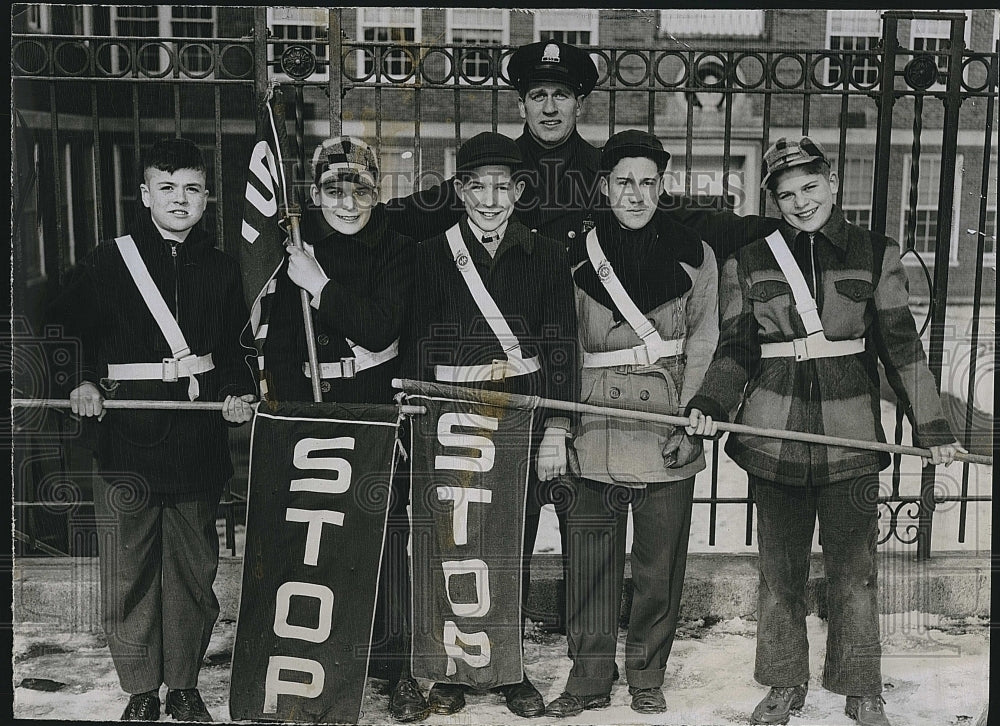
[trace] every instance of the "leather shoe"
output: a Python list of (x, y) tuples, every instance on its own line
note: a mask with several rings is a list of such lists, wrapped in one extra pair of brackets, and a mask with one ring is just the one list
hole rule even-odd
[(601, 709), (610, 705), (610, 694), (596, 694), (584, 696), (578, 696), (564, 691), (559, 697), (554, 700), (546, 707), (544, 715), (556, 718), (564, 718), (576, 716), (586, 710)]
[(666, 709), (666, 705), (665, 698), (660, 687), (650, 688), (634, 688), (630, 687), (629, 692), (632, 697), (630, 705), (631, 709), (639, 713), (651, 714), (656, 713), (663, 713)]
[(168, 690), (165, 702), (165, 711), (176, 720), (192, 722), (214, 722), (203, 701), (197, 688)]
[(508, 710), (520, 717), (529, 718), (541, 716), (545, 713), (545, 706), (541, 695), (525, 674), (522, 682), (501, 687), (501, 691), (505, 697)]
[(891, 726), (884, 712), (884, 699), (879, 695), (864, 697), (848, 696), (846, 700), (845, 714), (862, 726)]
[(424, 720), (430, 714), (430, 709), (414, 678), (401, 678), (392, 690), (389, 702), (389, 713), (395, 721), (404, 723)]
[(158, 688), (147, 692), (136, 694), (132, 694), (126, 707), (120, 718), (121, 721), (157, 721), (160, 716), (160, 701), (158, 695)]
[(751, 717), (751, 724), (761, 725), (782, 724), (788, 724), (791, 712), (800, 710), (804, 705), (808, 687), (807, 682), (797, 686), (789, 687), (773, 687), (766, 696), (757, 706), (754, 710)]
[(430, 690), (427, 699), (430, 710), (435, 713), (447, 715), (455, 713), (463, 709), (466, 703), (465, 698), (465, 688), (462, 684), (440, 683), (435, 683)]

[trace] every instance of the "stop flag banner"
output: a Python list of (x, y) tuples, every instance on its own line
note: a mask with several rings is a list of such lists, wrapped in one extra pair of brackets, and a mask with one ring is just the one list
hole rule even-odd
[(321, 723), (358, 723), (365, 684), (397, 427), (397, 406), (286, 403), (269, 410), (262, 405), (254, 419), (251, 440), (249, 496), (241, 597), (232, 668), (230, 711), (233, 720), (293, 721)]
[(413, 675), (439, 682), (464, 684), (481, 689), (521, 682), (523, 673), (521, 646), (520, 565), (530, 450), (532, 412), (457, 400), (410, 395), (408, 402), (427, 407), (427, 414), (413, 418), (411, 501), (411, 569), (413, 581)]

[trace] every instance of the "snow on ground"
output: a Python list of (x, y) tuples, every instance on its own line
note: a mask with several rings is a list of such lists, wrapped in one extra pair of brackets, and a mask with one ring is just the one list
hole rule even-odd
[[(987, 621), (974, 619), (955, 620), (916, 612), (883, 615), (883, 673), (887, 713), (896, 726), (975, 726), (988, 701), (989, 634)], [(660, 715), (640, 715), (630, 710), (626, 683), (614, 684), (611, 707), (564, 720), (534, 719), (532, 723), (595, 724), (661, 724), (699, 726), (747, 724), (749, 712), (766, 691), (752, 679), (756, 623), (737, 618), (713, 623), (695, 621), (682, 624), (667, 669), (665, 683), (668, 713)], [(120, 690), (102, 634), (58, 632), (46, 623), (20, 625), (14, 639), (14, 685), (26, 678), (46, 678), (67, 684), (58, 692), (43, 692), (17, 686), (14, 695), (14, 717), (28, 719), (117, 720), (128, 699)], [(844, 698), (823, 690), (820, 684), (827, 623), (814, 615), (807, 620), (811, 649), (810, 693), (801, 716), (791, 719), (792, 726), (851, 724), (843, 712)], [(526, 642), (525, 668), (547, 702), (560, 695), (569, 671), (565, 638), (532, 631)], [(209, 711), (220, 721), (228, 718), (229, 665), (236, 623), (219, 622), (201, 674), (200, 688)], [(507, 711), (499, 695), (486, 691), (469, 695), (466, 710), (451, 716), (433, 715), (426, 724), (508, 724), (521, 722)], [(391, 724), (387, 709), (388, 697), (385, 681), (369, 679), (363, 707), (362, 724)], [(623, 666), (624, 631), (620, 633), (618, 663)], [(420, 681), (425, 692), (431, 683)]]

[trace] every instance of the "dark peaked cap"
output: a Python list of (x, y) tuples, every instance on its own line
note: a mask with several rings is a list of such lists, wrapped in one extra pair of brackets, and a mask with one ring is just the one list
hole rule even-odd
[(571, 89), (579, 96), (585, 96), (593, 90), (598, 78), (597, 68), (588, 53), (572, 45), (553, 40), (544, 40), (519, 47), (511, 56), (508, 67), (508, 74), (511, 82), (523, 97), (533, 83), (548, 82), (562, 83)]
[(522, 167), (522, 157), (519, 148), (513, 139), (501, 134), (492, 132), (483, 132), (474, 136), (460, 146), (456, 158), (456, 166), (458, 171), (470, 171), (481, 166), (494, 165), (507, 166), (513, 172)]

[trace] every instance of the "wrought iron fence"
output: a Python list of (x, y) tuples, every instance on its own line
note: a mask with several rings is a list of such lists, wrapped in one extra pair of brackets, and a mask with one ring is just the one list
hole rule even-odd
[[(915, 279), (928, 304), (920, 327), (929, 333), (929, 365), (940, 384), (948, 352), (950, 375), (962, 375), (961, 441), (971, 450), (992, 451), (992, 401), (977, 409), (977, 386), (995, 370), (995, 343), (983, 326), (994, 321), (982, 300), (996, 277), (987, 267), (989, 196), (995, 193), (996, 118), (998, 47), (984, 53), (965, 49), (964, 13), (884, 13), (880, 44), (871, 50), (709, 47), (589, 48), (600, 75), (579, 122), (588, 140), (599, 143), (620, 128), (642, 128), (663, 138), (678, 162), (671, 170), (678, 192), (716, 196), (720, 206), (764, 214), (768, 203), (756, 188), (756, 159), (773, 138), (785, 134), (811, 134), (836, 149), (836, 169), (843, 180), (837, 200), (851, 219), (896, 237), (891, 209), (900, 210), (902, 248), (922, 272)], [(243, 171), (254, 134), (255, 108), (271, 82), (289, 91), (302, 170), (307, 150), (323, 136), (345, 132), (372, 138), (378, 148), (406, 147), (395, 169), (403, 192), (440, 179), (461, 139), (484, 128), (519, 134), (521, 121), (505, 68), (514, 47), (360, 42), (344, 38), (340, 10), (329, 10), (325, 40), (296, 43), (268, 36), (266, 8), (255, 8), (247, 37), (204, 39), (20, 34), (12, 37), (16, 170), (38, 170), (15, 183), (15, 310), (32, 319), (44, 293), (94, 242), (121, 228), (121, 199), (128, 196), (125, 177), (140, 178), (136, 150), (154, 135), (185, 134), (213, 149), (210, 222), (219, 246), (226, 249), (241, 215)], [(958, 543), (966, 541), (968, 505), (992, 502), (974, 477), (990, 476), (965, 466), (953, 492), (934, 468), (923, 469), (918, 492), (902, 485), (905, 473), (898, 455), (887, 475), (881, 542), (915, 543), (918, 556), (929, 557), (934, 510), (944, 503), (959, 505)], [(963, 216), (975, 231), (974, 264), (954, 267), (953, 233), (958, 154), (975, 159), (975, 180), (958, 190), (975, 190)], [(899, 19), (925, 16), (950, 21), (950, 40), (945, 49), (926, 53), (902, 47), (897, 39)], [(719, 446), (712, 446), (709, 494), (694, 500), (709, 510), (709, 544), (715, 546), (719, 507), (745, 509), (745, 543), (752, 543), (752, 497), (720, 495)], [(22, 479), (38, 481), (45, 465), (67, 468), (62, 448), (42, 447), (29, 435), (14, 438)], [(968, 328), (959, 348), (947, 330), (949, 278), (958, 268), (971, 305)], [(46, 506), (22, 484), (16, 505), (23, 511)], [(934, 161), (937, 188), (928, 190), (921, 159)], [(894, 440), (903, 438), (903, 413), (897, 405)], [(715, 171), (707, 173), (697, 162), (710, 152)], [(935, 225), (929, 225), (925, 199), (933, 198)], [(92, 206), (92, 220), (83, 215), (79, 194)], [(62, 191), (79, 193), (59, 204)], [(955, 373), (959, 353), (966, 369)], [(995, 204), (992, 248), (995, 255)]]

